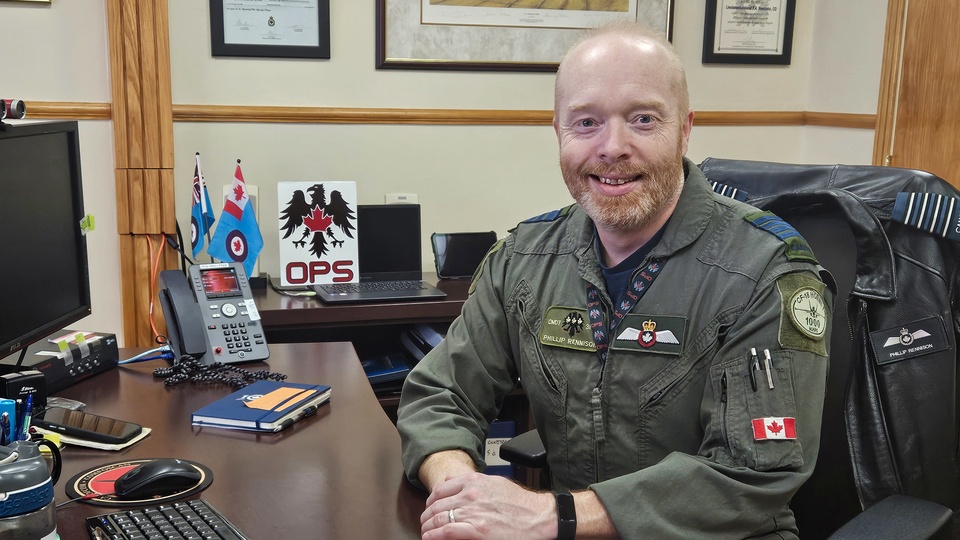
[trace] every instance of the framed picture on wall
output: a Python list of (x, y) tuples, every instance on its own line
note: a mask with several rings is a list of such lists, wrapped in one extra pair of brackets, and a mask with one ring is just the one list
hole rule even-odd
[(790, 65), (791, 56), (796, 0), (706, 0), (702, 63)]
[(565, 7), (569, 2), (553, 2), (557, 7), (545, 8), (543, 0), (515, 0), (507, 7), (476, 6), (477, 0), (376, 0), (376, 68), (381, 69), (427, 69), (493, 71), (555, 71), (562, 55), (584, 29), (617, 19), (640, 20), (663, 32), (668, 38), (672, 37), (673, 0), (604, 0), (577, 7)]
[(309, 58), (330, 59), (330, 29), (329, 0), (281, 0), (270, 2), (259, 0), (210, 0), (211, 43), (213, 56), (296, 58)]

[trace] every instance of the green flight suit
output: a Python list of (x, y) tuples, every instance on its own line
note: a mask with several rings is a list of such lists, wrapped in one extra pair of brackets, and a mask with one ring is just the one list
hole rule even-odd
[[(599, 290), (604, 318), (609, 324), (618, 299), (608, 296), (597, 258), (593, 223), (577, 205), (523, 222), (492, 250), (474, 278), (473, 291), (443, 342), (412, 370), (403, 387), (398, 423), (408, 479), (419, 485), (417, 472), (425, 456), (446, 449), (464, 449), (482, 468), (485, 433), (517, 379), (522, 382), (534, 420), (546, 447), (554, 488), (592, 489), (600, 498), (621, 538), (695, 538), (796, 537), (796, 524), (787, 502), (811, 473), (816, 461), (828, 361), (829, 319), (833, 293), (820, 280), (833, 281), (817, 263), (805, 242), (785, 223), (750, 206), (715, 194), (694, 164), (685, 159), (686, 181), (676, 209), (648, 260), (658, 260), (663, 269), (610, 335), (605, 363), (596, 351), (588, 313), (587, 283)], [(750, 350), (756, 350), (761, 368), (757, 371)], [(769, 380), (764, 352), (770, 352)], [(820, 313), (809, 313), (811, 300)], [(643, 263), (635, 276), (650, 269)]]

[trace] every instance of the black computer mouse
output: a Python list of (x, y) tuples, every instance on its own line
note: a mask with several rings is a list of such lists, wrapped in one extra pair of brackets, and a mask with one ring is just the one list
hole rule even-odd
[(116, 497), (123, 499), (145, 499), (157, 496), (167, 495), (193, 487), (199, 484), (202, 476), (200, 471), (188, 462), (173, 458), (158, 458), (144, 463), (132, 469), (121, 476), (114, 483)]

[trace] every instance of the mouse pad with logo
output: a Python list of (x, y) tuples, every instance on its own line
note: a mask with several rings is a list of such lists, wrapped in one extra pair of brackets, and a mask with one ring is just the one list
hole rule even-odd
[(153, 459), (153, 458), (122, 461), (103, 465), (80, 473), (69, 479), (65, 486), (65, 492), (70, 499), (77, 499), (89, 496), (84, 502), (100, 506), (121, 507), (151, 505), (174, 500), (190, 496), (200, 492), (209, 487), (213, 480), (213, 473), (209, 468), (201, 464), (188, 460), (182, 460), (195, 468), (201, 474), (201, 480), (195, 486), (163, 496), (139, 500), (127, 499), (120, 499), (113, 495), (115, 481), (124, 474), (134, 468)]

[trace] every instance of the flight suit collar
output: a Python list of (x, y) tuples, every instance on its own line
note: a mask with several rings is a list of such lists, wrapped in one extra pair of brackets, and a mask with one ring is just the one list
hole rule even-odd
[(705, 177), (693, 162), (684, 157), (683, 162), (685, 177), (684, 185), (676, 207), (667, 225), (662, 238), (658, 245), (654, 247), (651, 256), (659, 258), (666, 258), (695, 242), (704, 232), (710, 222), (713, 211), (713, 193)]

